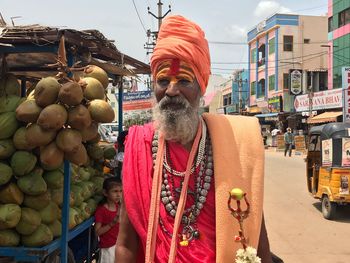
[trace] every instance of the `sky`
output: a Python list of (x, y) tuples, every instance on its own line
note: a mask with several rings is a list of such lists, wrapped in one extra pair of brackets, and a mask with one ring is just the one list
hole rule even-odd
[[(150, 58), (143, 46), (147, 42), (146, 30), (158, 31), (158, 21), (148, 13), (147, 6), (154, 15), (158, 13), (158, 0), (100, 0), (96, 1), (86, 0), (62, 0), (58, 1), (42, 0), (0, 0), (0, 12), (8, 24), (12, 23), (10, 17), (21, 16), (13, 20), (16, 25), (38, 24), (55, 27), (70, 28), (79, 30), (88, 29), (96, 29), (103, 33), (108, 39), (114, 39), (117, 47), (121, 52), (144, 62), (148, 63)], [(215, 74), (221, 74), (227, 77), (234, 69), (247, 67), (247, 32), (266, 18), (277, 12), (310, 15), (327, 15), (327, 0), (283, 0), (279, 1), (253, 0), (163, 0), (163, 15), (171, 4), (171, 14), (180, 14), (195, 22), (202, 27), (209, 43), (212, 65), (211, 71)], [(221, 45), (217, 42), (227, 42)]]

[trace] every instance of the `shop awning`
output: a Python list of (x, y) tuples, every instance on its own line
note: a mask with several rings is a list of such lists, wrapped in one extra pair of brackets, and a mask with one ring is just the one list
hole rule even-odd
[(336, 112), (325, 112), (321, 114), (308, 119), (307, 123), (308, 122), (310, 124), (322, 123), (329, 122), (336, 122), (338, 117), (342, 115), (342, 112), (338, 112), (340, 111)]
[(256, 114), (255, 117), (262, 118), (269, 117), (273, 117), (278, 116), (278, 113), (276, 112), (274, 113), (270, 113), (260, 114)]

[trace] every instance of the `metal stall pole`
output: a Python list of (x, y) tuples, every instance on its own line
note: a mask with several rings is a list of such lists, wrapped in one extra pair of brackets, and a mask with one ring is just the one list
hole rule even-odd
[[(63, 196), (62, 217), (62, 225), (61, 246), (61, 263), (67, 263), (68, 247), (69, 222), (70, 196), (70, 176), (71, 178), (70, 162), (66, 160), (64, 160), (64, 189)], [(73, 56), (70, 52), (67, 55), (67, 63), (70, 68), (73, 64)]]
[(121, 75), (119, 79), (118, 94), (118, 129), (119, 135), (123, 130), (123, 78)]

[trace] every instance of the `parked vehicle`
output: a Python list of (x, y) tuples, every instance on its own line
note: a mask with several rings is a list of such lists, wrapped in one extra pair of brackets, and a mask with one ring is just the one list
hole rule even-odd
[(331, 219), (335, 217), (336, 211), (339, 205), (350, 204), (349, 184), (350, 174), (350, 123), (341, 123), (329, 123), (324, 125), (312, 127), (309, 133), (309, 140), (307, 156), (305, 159), (306, 163), (307, 184), (308, 190), (313, 197), (322, 201), (322, 213), (325, 219)]

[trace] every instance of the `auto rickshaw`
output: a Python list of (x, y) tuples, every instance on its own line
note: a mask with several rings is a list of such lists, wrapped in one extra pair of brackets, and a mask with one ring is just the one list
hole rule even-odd
[(307, 184), (308, 190), (313, 197), (322, 201), (322, 213), (325, 219), (331, 219), (335, 217), (336, 210), (339, 205), (345, 205), (350, 203), (349, 185), (350, 173), (350, 123), (330, 123), (319, 126), (312, 127), (309, 132), (309, 137), (307, 157), (305, 157), (307, 173)]

